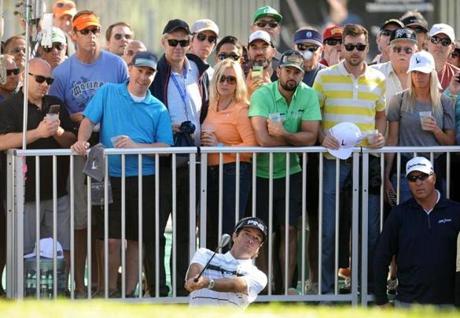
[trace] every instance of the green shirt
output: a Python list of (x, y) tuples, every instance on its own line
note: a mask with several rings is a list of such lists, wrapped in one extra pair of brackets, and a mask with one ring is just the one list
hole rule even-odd
[[(280, 93), (278, 87), (278, 81), (264, 85), (256, 90), (252, 95), (248, 114), (250, 118), (256, 116), (268, 118), (275, 116), (280, 116), (283, 120), (283, 125), (286, 130), (291, 133), (295, 133), (301, 131), (301, 127), (302, 121), (317, 121), (321, 120), (321, 115), (318, 97), (314, 90), (302, 82), (299, 85), (294, 93), (289, 106), (285, 99)], [(278, 153), (273, 155), (273, 178), (282, 178), (286, 176), (286, 154)], [(269, 154), (257, 154), (257, 177), (269, 178)], [(301, 169), (298, 156), (295, 154), (290, 154), (290, 174), (299, 173)]]

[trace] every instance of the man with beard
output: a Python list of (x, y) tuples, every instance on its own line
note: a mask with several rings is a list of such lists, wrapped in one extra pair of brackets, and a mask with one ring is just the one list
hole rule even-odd
[[(302, 82), (304, 71), (304, 59), (300, 51), (288, 50), (282, 56), (277, 70), (278, 80), (263, 86), (256, 90), (252, 96), (250, 105), (249, 114), (258, 144), (263, 147), (310, 146), (316, 142), (319, 123), (321, 116), (317, 97), (314, 91)], [(258, 154), (257, 159), (257, 205), (256, 215), (267, 223), (269, 219), (269, 188), (270, 178), (273, 178), (273, 196), (272, 200), (273, 214), (273, 227), (270, 231), (279, 233), (280, 241), (279, 259), (284, 287), (284, 293), (296, 293), (291, 284), (296, 264), (297, 220), (301, 216), (302, 196), (301, 191), (292, 191), (286, 193), (286, 179), (289, 173), (289, 189), (301, 189), (302, 185), (301, 169), (298, 156), (291, 155), (289, 170), (286, 170), (286, 154), (273, 154), (273, 174), (269, 170), (269, 154)], [(267, 249), (261, 249), (260, 254), (261, 263), (259, 267), (267, 273)], [(289, 242), (288, 251), (285, 250), (286, 231), (288, 231)], [(289, 200), (289, 210), (285, 210), (286, 200)], [(289, 221), (286, 225), (286, 213), (289, 213)], [(288, 267), (284, 266), (288, 258)]]
[[(379, 148), (384, 146), (384, 136), (386, 127), (385, 104), (385, 78), (382, 73), (367, 66), (365, 60), (369, 50), (368, 31), (360, 25), (346, 25), (343, 31), (342, 48), (344, 60), (340, 63), (320, 71), (317, 76), (313, 88), (318, 92), (323, 118), (319, 135), (319, 140), (324, 147), (334, 150), (342, 149), (340, 141), (330, 133), (330, 129), (338, 123), (349, 122), (356, 124), (362, 132), (371, 131), (375, 134), (370, 144), (366, 138), (359, 145), (370, 148)], [(323, 192), (322, 259), (322, 293), (333, 293), (335, 284), (334, 276), (338, 268), (334, 268), (336, 184), (336, 159), (327, 153), (324, 161)], [(372, 276), (372, 258), (379, 232), (379, 195), (370, 190), (369, 197), (369, 248), (369, 280)], [(340, 160), (340, 170), (339, 187), (341, 193), (345, 190), (345, 181), (352, 168), (352, 162), (345, 156), (340, 156), (345, 160)], [(349, 266), (347, 257), (345, 261), (339, 263), (339, 267), (345, 268)], [(348, 216), (344, 216), (340, 223), (349, 222)], [(343, 200), (347, 197), (341, 194), (339, 199)], [(349, 212), (349, 209), (343, 209), (343, 213)], [(346, 224), (341, 224), (346, 228)]]
[[(248, 88), (249, 98), (255, 90), (263, 84), (271, 82), (271, 77), (273, 73), (273, 69), (271, 63), (276, 51), (274, 47), (269, 34), (265, 31), (256, 31), (250, 34), (248, 45), (248, 54), (246, 83)], [(258, 67), (262, 67), (262, 72), (254, 73), (254, 66)]]

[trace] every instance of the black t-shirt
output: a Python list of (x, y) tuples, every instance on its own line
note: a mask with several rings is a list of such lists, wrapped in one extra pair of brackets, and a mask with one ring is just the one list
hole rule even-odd
[[(18, 94), (0, 103), (0, 134), (15, 133), (22, 132), (23, 124), (23, 93), (19, 92)], [(59, 104), (60, 108), (59, 117), (60, 121), (60, 125), (65, 131), (69, 131), (75, 134), (75, 128), (66, 110), (65, 104), (56, 97), (47, 95), (43, 99), (42, 109), (29, 102), (28, 107), (28, 114), (27, 131), (32, 130), (36, 128), (46, 115), (51, 105)], [(53, 187), (53, 183), (52, 156), (42, 156), (40, 159), (40, 200), (47, 200), (52, 199)], [(57, 156), (57, 196), (60, 197), (67, 194), (66, 185), (69, 172), (69, 159), (65, 156)], [(35, 178), (36, 174), (35, 163), (35, 157), (27, 157), (26, 161), (27, 167), (25, 187), (25, 198), (26, 202), (35, 201)], [(39, 139), (34, 142), (27, 145), (27, 149), (57, 149), (62, 148), (59, 144), (53, 137)]]

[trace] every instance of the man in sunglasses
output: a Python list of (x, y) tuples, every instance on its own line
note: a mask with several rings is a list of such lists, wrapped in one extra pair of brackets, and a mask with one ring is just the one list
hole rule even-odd
[(106, 40), (106, 45), (107, 51), (112, 53), (121, 57), (123, 55), (124, 51), (129, 44), (134, 38), (134, 33), (130, 25), (125, 22), (118, 22), (111, 25), (107, 28), (105, 36)]
[[(196, 146), (200, 144), (200, 125), (205, 116), (208, 102), (207, 71), (209, 66), (202, 61), (199, 57), (193, 54), (187, 54), (190, 48), (191, 34), (189, 26), (185, 21), (178, 19), (169, 20), (164, 28), (161, 42), (165, 53), (158, 62), (157, 74), (150, 88), (152, 94), (165, 104), (171, 117), (173, 133), (178, 133), (183, 122), (189, 129), (192, 123), (195, 129), (192, 138)], [(187, 164), (177, 165), (176, 174), (177, 222), (175, 226), (176, 231), (177, 275), (171, 278), (176, 280), (177, 296), (184, 296), (188, 294), (183, 285), (188, 266), (189, 254), (189, 169), (195, 168)], [(163, 235), (167, 221), (172, 209), (172, 193), (171, 158), (167, 157), (161, 162), (160, 185), (160, 259), (163, 259), (165, 242)], [(162, 262), (159, 266), (155, 260), (155, 242), (146, 242), (145, 259), (145, 266), (148, 288), (151, 295), (155, 295), (155, 284), (159, 283), (160, 296), (167, 296), (169, 291), (166, 284), (165, 269)], [(155, 268), (160, 270), (160, 282), (155, 282)]]
[(460, 71), (460, 69), (448, 62), (448, 58), (449, 56), (455, 48), (455, 33), (453, 27), (443, 23), (433, 25), (428, 34), (430, 38), (427, 45), (428, 50), (434, 58), (439, 80), (443, 91), (447, 88), (455, 74)]
[[(71, 35), (76, 45), (76, 52), (53, 70), (54, 82), (50, 89), (50, 95), (56, 96), (64, 102), (72, 120), (78, 127), (84, 118), (83, 113), (88, 103), (100, 87), (106, 83), (121, 83), (127, 80), (127, 66), (120, 57), (101, 49), (100, 42), (101, 23), (93, 11), (83, 10), (75, 15), (72, 22), (73, 30)], [(76, 157), (75, 162), (75, 241), (76, 250), (75, 259), (75, 290), (77, 297), (85, 296), (84, 276), (86, 253), (87, 201), (85, 180), (87, 176), (82, 173), (85, 162), (84, 157)], [(99, 142), (98, 128), (96, 128), (89, 143), (94, 144)], [(92, 276), (96, 278), (96, 271), (94, 271)], [(104, 286), (98, 286), (101, 290)]]
[(41, 42), (38, 49), (38, 53), (40, 57), (47, 61), (51, 66), (53, 70), (67, 58), (66, 54), (67, 44), (66, 36), (64, 32), (60, 29), (56, 27), (52, 27), (51, 40), (51, 46), (44, 47)]
[(442, 306), (454, 306), (454, 296), (460, 292), (455, 289), (455, 282), (457, 250), (457, 239), (460, 229), (460, 203), (446, 199), (435, 187), (437, 177), (430, 161), (423, 157), (415, 157), (406, 163), (406, 176), (412, 196), (408, 201), (404, 202), (393, 208), (386, 221), (376, 249), (374, 262), (375, 278), (375, 300), (377, 305), (388, 306), (388, 299), (386, 291), (386, 282), (388, 267), (393, 256), (396, 255), (397, 273), (399, 282), (395, 304), (398, 307), (409, 307), (416, 304)]
[(26, 46), (26, 42), (23, 36), (21, 35), (15, 35), (6, 40), (4, 46), (3, 52), (10, 55), (14, 56), (17, 67), (19, 67), (22, 73), (25, 65), (26, 56), (25, 55)]
[(242, 63), (244, 62), (243, 55), (243, 47), (239, 40), (235, 37), (230, 35), (231, 36), (226, 36), (222, 38), (219, 42), (216, 47), (216, 55), (218, 62), (229, 58), (235, 61)]
[[(197, 56), (206, 64), (208, 64), (208, 58), (216, 45), (219, 34), (219, 29), (216, 23), (209, 19), (201, 19), (194, 22), (191, 27), (192, 37), (190, 49), (190, 53), (191, 53)], [(213, 68), (209, 66), (206, 72), (207, 72), (209, 79), (211, 79), (214, 72)]]
[(420, 12), (416, 11), (408, 11), (402, 16), (398, 19), (404, 24), (404, 26), (416, 32), (417, 44), (419, 50), (427, 50), (428, 34), (428, 23), (424, 17)]
[(456, 40), (455, 43), (455, 47), (453, 51), (451, 53), (448, 58), (448, 63), (449, 63), (457, 67), (460, 67), (460, 41)]
[(11, 55), (5, 54), (0, 56), (0, 62), (5, 70), (6, 79), (4, 83), (0, 83), (0, 102), (4, 100), (17, 93), (19, 88), (20, 72), (19, 68), (16, 65), (14, 57)]
[(408, 82), (408, 72), (410, 57), (418, 50), (417, 46), (416, 33), (410, 29), (406, 28), (398, 29), (394, 30), (390, 37), (390, 44), (388, 48), (390, 61), (389, 62), (372, 65), (371, 67), (383, 73), (386, 78), (386, 88), (385, 95), (387, 104), (395, 94), (407, 88)]
[(397, 19), (390, 19), (385, 21), (381, 27), (377, 35), (376, 40), (377, 46), (380, 53), (376, 55), (370, 64), (375, 64), (388, 62), (389, 58), (388, 45), (389, 47), (391, 33), (395, 30), (404, 27), (403, 23)]
[[(342, 49), (344, 60), (338, 64), (322, 70), (318, 73), (313, 88), (318, 92), (323, 118), (319, 135), (319, 141), (324, 147), (336, 150), (341, 148), (344, 140), (339, 140), (331, 134), (331, 128), (337, 124), (345, 122), (351, 122), (357, 125), (361, 131), (372, 131), (376, 135), (369, 141), (365, 139), (361, 141), (360, 146), (371, 148), (382, 148), (385, 142), (384, 138), (386, 126), (385, 105), (385, 78), (382, 73), (367, 66), (365, 61), (369, 50), (368, 31), (361, 25), (352, 24), (344, 26), (342, 41)], [(322, 274), (322, 293), (333, 293), (335, 288), (335, 274), (338, 269), (334, 269), (335, 223), (336, 210), (335, 206), (336, 196), (336, 159), (327, 153), (324, 165), (323, 209)], [(379, 190), (373, 189), (369, 191), (369, 209), (368, 240), (369, 264), (372, 264), (373, 254), (379, 231)], [(346, 191), (345, 180), (352, 167), (351, 161), (345, 155), (340, 162), (339, 192)], [(338, 265), (343, 268), (348, 267), (348, 257)], [(345, 204), (346, 196), (340, 195), (341, 204)], [(369, 266), (369, 280), (373, 281), (372, 270)], [(345, 222), (341, 220), (345, 230), (349, 231)], [(349, 209), (342, 209), (341, 213), (346, 213)], [(345, 243), (345, 254), (349, 247)], [(344, 252), (342, 248), (338, 250)]]
[[(26, 133), (27, 149), (58, 149), (70, 147), (76, 140), (73, 125), (66, 110), (64, 103), (56, 97), (48, 95), (48, 89), (53, 80), (51, 76), (51, 67), (47, 62), (39, 58), (33, 58), (29, 63), (28, 109), (27, 107), (28, 125)], [(57, 183), (57, 238), (63, 247), (66, 261), (69, 265), (70, 235), (70, 203), (66, 185), (69, 172), (69, 158), (65, 156), (58, 156), (56, 173), (53, 177), (53, 159), (49, 156), (40, 158), (40, 178), (39, 182), (40, 186), (40, 238), (53, 236), (53, 178), (56, 177)], [(24, 95), (21, 91), (0, 104), (0, 151), (22, 147), (23, 119), (23, 110), (22, 106)], [(34, 157), (28, 157), (26, 161), (27, 169), (25, 184), (24, 227), (24, 254), (32, 253), (35, 245), (36, 213), (36, 165)], [(58, 113), (48, 114), (52, 107), (58, 108)]]
[[(317, 97), (313, 89), (302, 82), (304, 70), (304, 57), (299, 51), (289, 50), (284, 52), (277, 69), (278, 80), (274, 82), (263, 85), (253, 93), (248, 114), (250, 118), (258, 144), (263, 147), (310, 146), (316, 142), (319, 123), (321, 116)], [(280, 242), (280, 248), (275, 258), (279, 259), (281, 270), (281, 280), (288, 286), (288, 290), (280, 290), (292, 294), (296, 294), (297, 279), (293, 280), (296, 264), (297, 221), (301, 214), (302, 192), (297, 190), (302, 189), (302, 175), (298, 156), (291, 156), (289, 173), (286, 169), (286, 154), (275, 154), (273, 158), (273, 177), (270, 174), (270, 159), (268, 154), (258, 154), (257, 159), (257, 208), (256, 215), (266, 222), (269, 218), (268, 212), (270, 203), (273, 207), (273, 228), (268, 230), (279, 234)], [(267, 248), (261, 251), (261, 262), (260, 266), (266, 273), (267, 267)], [(273, 179), (273, 200), (269, 203), (270, 191), (269, 185), (271, 176)], [(286, 223), (285, 216), (286, 199), (289, 203), (289, 219)], [(289, 235), (289, 253), (285, 249), (285, 237), (287, 231)], [(286, 193), (286, 178), (289, 178), (290, 193)], [(287, 256), (289, 266), (285, 268), (285, 260)]]
[(281, 31), (281, 27), (280, 24), (283, 18), (281, 14), (275, 9), (269, 6), (264, 6), (257, 9), (254, 14), (253, 19), (253, 23), (251, 27), (251, 31), (254, 32), (260, 30), (267, 31), (272, 39), (277, 39)]
[(323, 34), (323, 57), (320, 62), (322, 64), (326, 66), (331, 66), (336, 64), (340, 62), (343, 58), (341, 49), (343, 28), (337, 25), (333, 25), (324, 29)]

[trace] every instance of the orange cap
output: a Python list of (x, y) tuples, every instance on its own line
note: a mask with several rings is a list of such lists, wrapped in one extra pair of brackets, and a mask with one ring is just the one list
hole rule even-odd
[(101, 27), (99, 20), (99, 17), (91, 13), (92, 14), (83, 14), (74, 19), (73, 24), (73, 28), (77, 30), (78, 31), (80, 31), (90, 26), (94, 26)]
[(75, 3), (73, 1), (69, 0), (59, 0), (54, 3), (52, 8), (54, 16), (59, 17), (63, 16), (64, 15), (69, 15), (73, 17), (77, 12)]

